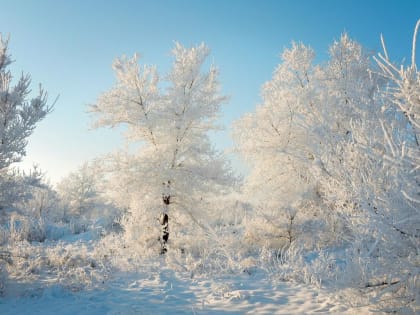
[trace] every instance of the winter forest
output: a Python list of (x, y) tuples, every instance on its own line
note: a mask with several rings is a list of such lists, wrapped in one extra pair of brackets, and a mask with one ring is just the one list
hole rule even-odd
[[(269, 82), (261, 82), (261, 99), (255, 109), (234, 122), (232, 137), (235, 145), (228, 151), (242, 159), (247, 169), (243, 176), (236, 172), (226, 152), (217, 151), (208, 134), (223, 127), (219, 123), (222, 107), (230, 101), (221, 91), (220, 69), (211, 63), (210, 49), (204, 43), (189, 47), (177, 42), (170, 49), (171, 68), (163, 74), (155, 66), (144, 64), (138, 55), (119, 57), (111, 64), (116, 81), (86, 108), (94, 128), (123, 128), (127, 147), (134, 144), (136, 149), (119, 150), (86, 162), (56, 185), (49, 184), (41, 170), (22, 171), (16, 165), (22, 158), (35, 128), (61, 102), (47, 95), (47, 87), (34, 87), (29, 74), (12, 73), (13, 53), (8, 47), (14, 36), (1, 35), (0, 47), (0, 314), (296, 314), (313, 313), (370, 314), (418, 314), (420, 299), (420, 75), (415, 59), (420, 20), (414, 29), (412, 47), (406, 64), (395, 63), (387, 51), (386, 37), (377, 36), (384, 50), (373, 54), (345, 33), (330, 43), (328, 61), (316, 62), (315, 50), (300, 42), (294, 42), (281, 52), (281, 59)], [(312, 299), (311, 306), (292, 298)]]

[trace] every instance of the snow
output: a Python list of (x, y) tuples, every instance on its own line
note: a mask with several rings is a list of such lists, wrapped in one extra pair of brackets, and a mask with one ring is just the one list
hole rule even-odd
[[(262, 104), (238, 121), (234, 128), (237, 149), (253, 168), (243, 181), (234, 174), (225, 156), (214, 151), (207, 133), (218, 128), (214, 123), (226, 98), (221, 95), (216, 69), (200, 72), (209, 51), (205, 45), (188, 48), (175, 44), (173, 69), (160, 81), (154, 66), (139, 67), (136, 57), (118, 59), (114, 65), (118, 82), (113, 88), (101, 95), (90, 111), (97, 114), (97, 126), (113, 126), (129, 123), (127, 141), (142, 141), (140, 152), (121, 151), (88, 162), (54, 188), (42, 181), (42, 173), (36, 169), (28, 175), (8, 167), (15, 156), (23, 155), (27, 132), (18, 126), (21, 122), (30, 127), (48, 113), (48, 108), (42, 108), (44, 92), (35, 101), (38, 113), (30, 113), (22, 100), (11, 116), (10, 143), (0, 149), (0, 314), (354, 314), (378, 313), (419, 314), (420, 288), (418, 223), (420, 216), (418, 204), (420, 156), (419, 136), (420, 73), (415, 66), (397, 68), (386, 58), (375, 59), (379, 68), (372, 65), (370, 54), (345, 34), (330, 47), (330, 61), (321, 65), (313, 65), (314, 51), (302, 44), (294, 44), (282, 54), (282, 61), (270, 81), (263, 85)], [(16, 98), (7, 91), (2, 111), (10, 117), (8, 100)], [(5, 53), (6, 42), (0, 39), (0, 59)], [(19, 81), (23, 88), (29, 82), (29, 76)], [(162, 210), (165, 220), (156, 220)], [(8, 80), (11, 73), (0, 70)]]
[[(93, 285), (69, 285), (54, 278), (54, 273), (43, 272), (44, 276), (31, 281), (27, 279), (10, 278), (4, 295), (0, 297), (0, 315), (37, 314), (47, 315), (52, 314), (84, 314), (88, 315), (107, 314), (267, 314), (369, 314), (369, 307), (352, 307), (339, 302), (334, 292), (325, 288), (283, 281), (271, 273), (258, 268), (249, 268), (241, 273), (224, 273), (196, 275), (185, 270), (178, 271), (170, 256), (156, 256), (155, 259), (146, 260), (133, 271), (114, 270)], [(83, 233), (72, 239), (66, 235), (56, 246), (71, 246), (75, 252), (83, 252), (84, 248), (92, 246), (91, 233)], [(52, 243), (42, 246), (55, 246)]]
[(113, 279), (107, 282), (100, 288), (73, 292), (57, 285), (46, 288), (36, 288), (26, 291), (23, 296), (15, 297), (0, 297), (0, 314), (6, 315), (27, 314), (91, 314), (233, 314), (369, 314), (368, 307), (353, 309), (348, 306), (336, 304), (332, 295), (326, 291), (312, 287), (287, 282), (271, 281), (263, 272), (252, 275), (247, 274), (231, 276), (220, 276), (210, 279), (191, 279), (189, 275), (175, 272), (169, 269), (164, 269), (151, 275), (144, 272), (114, 274)]

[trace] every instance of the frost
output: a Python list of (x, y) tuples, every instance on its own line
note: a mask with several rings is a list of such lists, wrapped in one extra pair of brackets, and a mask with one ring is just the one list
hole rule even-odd
[[(367, 313), (385, 312), (415, 314), (419, 312), (419, 169), (419, 115), (420, 75), (414, 62), (407, 67), (392, 64), (382, 39), (385, 54), (374, 58), (357, 42), (344, 33), (329, 49), (329, 60), (315, 65), (315, 51), (301, 43), (294, 43), (281, 54), (281, 61), (270, 80), (263, 85), (261, 104), (234, 124), (235, 151), (243, 157), (250, 170), (243, 182), (234, 175), (225, 156), (213, 149), (207, 133), (218, 128), (216, 121), (227, 98), (221, 94), (217, 68), (205, 66), (210, 50), (203, 44), (188, 48), (175, 42), (172, 67), (167, 74), (160, 74), (155, 66), (139, 65), (139, 56), (117, 58), (113, 65), (117, 82), (90, 107), (96, 127), (127, 125), (126, 141), (137, 145), (136, 150), (116, 152), (85, 163), (55, 187), (51, 187), (36, 168), (29, 175), (11, 168), (10, 164), (24, 154), (26, 140), (39, 120), (48, 112), (44, 92), (32, 100), (26, 100), (30, 78), (24, 75), (13, 88), (10, 72), (2, 71), (0, 83), (0, 118), (7, 122), (1, 125), (0, 180), (0, 313), (85, 314), (209, 314), (229, 312), (258, 314)], [(6, 41), (0, 41), (0, 71), (10, 64)], [(415, 60), (418, 22), (413, 41), (412, 60)]]

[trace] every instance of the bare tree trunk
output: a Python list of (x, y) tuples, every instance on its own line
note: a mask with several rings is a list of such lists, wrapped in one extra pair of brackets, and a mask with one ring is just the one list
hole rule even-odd
[(161, 250), (160, 254), (164, 255), (167, 251), (167, 244), (169, 237), (169, 221), (168, 210), (170, 203), (171, 205), (170, 184), (172, 183), (168, 179), (167, 183), (163, 183), (163, 187), (162, 200), (164, 205), (165, 211), (161, 213), (159, 220), (159, 221), (161, 225), (162, 233), (160, 239), (161, 246)]
[(160, 223), (162, 227), (162, 234), (160, 238), (161, 248), (160, 254), (164, 255), (167, 251), (167, 247), (166, 247), (169, 237), (169, 223), (168, 225), (169, 218), (167, 213), (162, 212), (159, 219)]

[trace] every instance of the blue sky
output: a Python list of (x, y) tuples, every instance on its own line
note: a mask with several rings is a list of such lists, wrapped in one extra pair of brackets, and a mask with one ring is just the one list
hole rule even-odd
[(226, 130), (213, 138), (217, 147), (223, 149), (230, 147), (229, 128), (232, 121), (253, 110), (260, 100), (260, 86), (269, 79), (280, 60), (279, 55), (284, 48), (289, 46), (292, 40), (300, 41), (314, 48), (319, 62), (326, 60), (328, 47), (344, 31), (371, 51), (380, 51), (380, 33), (384, 35), (391, 58), (397, 61), (410, 60), (412, 35), (415, 24), (420, 17), (420, 1), (414, 0), (361, 1), (329, 0), (272, 0), (203, 0), (199, 1), (175, 0), (134, 1), (122, 0), (25, 0), (0, 0), (0, 32), (11, 36), (9, 48), (14, 60), (12, 71), (16, 77), (23, 71), (32, 75), (34, 90), (40, 82), (49, 93), (51, 101), (60, 95), (53, 112), (42, 122), (31, 136), (23, 166), (27, 167), (36, 162), (54, 183), (87, 160), (123, 147), (123, 140), (119, 132), (105, 129), (90, 130), (91, 119), (86, 112), (87, 104), (95, 102), (97, 97), (112, 86), (114, 78), (111, 68), (112, 61), (121, 54), (131, 55), (138, 51), (143, 57), (140, 62), (157, 65), (160, 72), (165, 72), (171, 64), (170, 51), (175, 40), (188, 46), (204, 42), (211, 48), (211, 61), (220, 68), (220, 78), (224, 93), (230, 96), (230, 100), (224, 109), (221, 123), (225, 125)]

